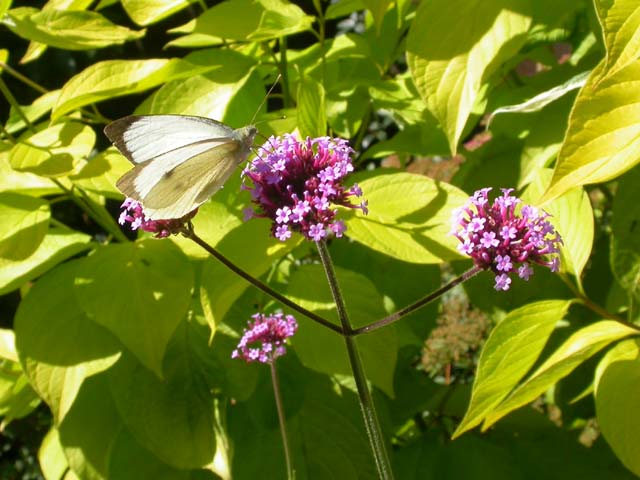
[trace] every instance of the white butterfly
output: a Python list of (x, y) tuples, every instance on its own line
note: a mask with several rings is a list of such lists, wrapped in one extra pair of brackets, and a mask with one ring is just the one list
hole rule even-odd
[(253, 125), (234, 130), (226, 125), (208, 118), (194, 116), (172, 115), (159, 115), (137, 116), (133, 115), (116, 120), (105, 127), (104, 132), (123, 155), (136, 166), (122, 176), (116, 184), (119, 190), (143, 205), (145, 214), (152, 220), (181, 218), (202, 204), (220, 189), (233, 172), (249, 155), (257, 130)]

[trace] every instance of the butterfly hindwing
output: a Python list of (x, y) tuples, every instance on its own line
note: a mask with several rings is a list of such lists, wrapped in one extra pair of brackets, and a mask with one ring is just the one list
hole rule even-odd
[(144, 198), (144, 204), (145, 214), (153, 219), (172, 218), (180, 218), (199, 206), (218, 190), (233, 172), (238, 164), (228, 159), (238, 154), (239, 147), (237, 142), (227, 142), (194, 156), (167, 172), (163, 176)]

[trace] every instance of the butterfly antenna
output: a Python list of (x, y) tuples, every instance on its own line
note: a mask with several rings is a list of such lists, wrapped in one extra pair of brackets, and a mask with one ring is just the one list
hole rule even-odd
[(272, 92), (277, 84), (280, 80), (282, 76), (280, 73), (279, 73), (274, 82), (263, 99), (261, 103), (255, 112), (251, 120), (250, 124), (253, 125), (258, 113), (260, 110), (264, 105), (269, 96)]

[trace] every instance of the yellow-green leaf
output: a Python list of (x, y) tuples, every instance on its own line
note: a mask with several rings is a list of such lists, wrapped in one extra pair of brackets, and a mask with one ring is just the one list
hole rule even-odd
[(635, 411), (640, 393), (640, 342), (636, 339), (621, 342), (608, 352), (599, 365), (595, 389), (595, 399), (598, 424), (606, 440), (622, 463), (634, 473), (640, 476), (640, 419), (637, 415), (629, 413)]
[(168, 81), (192, 76), (207, 71), (211, 67), (197, 65), (178, 59), (148, 59), (144, 60), (112, 60), (95, 63), (73, 77), (64, 85), (52, 114), (54, 120), (67, 113), (89, 104), (112, 98), (140, 92), (152, 88)]
[(485, 80), (501, 64), (518, 51), (525, 41), (527, 32), (531, 24), (531, 6), (529, 0), (431, 0), (420, 3), (407, 40), (407, 59), (415, 83), (428, 108), (440, 122), (448, 138), (451, 151), (455, 153), (463, 130)]
[(628, 170), (640, 161), (640, 59), (601, 79), (604, 67), (604, 60), (595, 68), (577, 98), (570, 116), (568, 128), (558, 158), (551, 183), (541, 202), (549, 201), (578, 186), (609, 181)]
[(595, 0), (594, 2), (602, 29), (607, 53), (603, 75), (609, 75), (614, 73), (627, 65), (636, 61), (640, 55), (640, 3), (636, 0)]
[(508, 413), (534, 400), (559, 380), (569, 374), (579, 365), (603, 348), (619, 339), (632, 335), (638, 335), (638, 330), (610, 320), (603, 320), (580, 329), (572, 335), (523, 383), (502, 403), (492, 412), (487, 417), (483, 425), (483, 430), (488, 428)]
[[(594, 231), (593, 210), (587, 193), (581, 187), (576, 187), (550, 202), (544, 205), (544, 209), (552, 216), (548, 218), (562, 236), (564, 244), (561, 248), (561, 271), (570, 273), (579, 279), (582, 272), (590, 256), (594, 237)], [(528, 186), (522, 197), (524, 202), (536, 205), (541, 197), (552, 176), (551, 170), (541, 168), (537, 173), (536, 177)]]
[(472, 390), (470, 404), (464, 417), (454, 433), (454, 438), (480, 424), (484, 419), (512, 390), (534, 364), (558, 322), (563, 318), (572, 302), (560, 299), (532, 303), (511, 312), (493, 329), (483, 348)]
[(197, 0), (122, 0), (121, 2), (123, 7), (131, 19), (137, 24), (143, 26), (149, 25), (157, 22), (185, 8)]
[(347, 230), (346, 234), (351, 238), (375, 250), (403, 261), (422, 264), (439, 263), (443, 261), (462, 258), (456, 249), (457, 240), (449, 234), (451, 213), (453, 209), (462, 206), (469, 196), (454, 186), (433, 180), (425, 176), (406, 173), (381, 174), (361, 181), (354, 177), (363, 191), (363, 197), (368, 201), (369, 211), (368, 216), (352, 212), (346, 215)]
[(11, 31), (25, 39), (68, 50), (83, 50), (99, 48), (121, 44), (127, 41), (140, 38), (145, 34), (144, 30), (136, 31), (114, 24), (97, 12), (77, 10), (39, 10), (29, 7), (21, 7), (9, 11), (3, 22)]
[(9, 153), (9, 158), (11, 165), (15, 170), (33, 173), (48, 177), (55, 177), (65, 175), (73, 171), (81, 161), (87, 157), (93, 148), (96, 139), (94, 131), (90, 127), (77, 122), (70, 121), (57, 124), (31, 135), (28, 134), (22, 137)]

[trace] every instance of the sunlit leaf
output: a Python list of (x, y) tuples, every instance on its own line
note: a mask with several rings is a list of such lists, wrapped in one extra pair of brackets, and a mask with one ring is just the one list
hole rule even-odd
[(470, 404), (464, 417), (454, 433), (454, 438), (480, 424), (502, 400), (504, 400), (534, 364), (558, 322), (563, 318), (572, 302), (559, 299), (532, 303), (511, 312), (494, 328), (483, 347), (472, 391)]
[(187, 7), (191, 4), (195, 3), (195, 0), (122, 0), (121, 2), (123, 7), (131, 19), (137, 24), (143, 26), (149, 25), (157, 22)]
[(209, 70), (208, 66), (195, 65), (179, 59), (147, 59), (145, 60), (108, 60), (93, 64), (69, 80), (63, 87), (57, 102), (52, 113), (52, 119), (56, 119), (65, 114), (86, 105), (108, 99), (144, 91), (171, 80), (189, 77)]
[(39, 42), (54, 47), (70, 50), (82, 50), (100, 48), (121, 44), (127, 41), (140, 38), (144, 35), (144, 31), (135, 31), (114, 24), (97, 12), (77, 10), (39, 10), (28, 7), (21, 7), (9, 11), (3, 21), (4, 25), (18, 35), (28, 40)]
[(603, 348), (619, 339), (638, 334), (637, 330), (614, 321), (603, 320), (578, 330), (550, 355), (551, 356), (517, 388), (511, 393), (509, 397), (487, 416), (482, 429), (486, 429), (508, 413), (534, 400), (562, 378), (569, 374), (579, 365)]
[(636, 61), (640, 55), (640, 4), (634, 0), (595, 0), (594, 5), (602, 27), (607, 52), (603, 74), (610, 75)]
[(11, 192), (1, 192), (0, 197), (0, 217), (3, 221), (0, 225), (0, 257), (11, 260), (19, 260), (31, 256), (39, 246), (48, 230), (50, 215), (50, 210), (47, 202), (43, 200), (29, 196)]
[(87, 158), (95, 143), (96, 135), (91, 127), (78, 122), (69, 121), (55, 124), (36, 133), (24, 135), (8, 154), (12, 168), (19, 171), (34, 173), (41, 176), (54, 177), (65, 175), (75, 170), (81, 161)]
[(407, 40), (407, 59), (415, 83), (428, 108), (440, 122), (448, 138), (451, 152), (455, 153), (464, 128), (484, 81), (502, 63), (516, 53), (524, 43), (531, 21), (531, 8), (529, 0), (436, 0), (421, 2)]
[(432, 180), (425, 176), (403, 173), (377, 175), (358, 182), (363, 191), (363, 196), (368, 202), (369, 213), (365, 216), (359, 213), (350, 215), (346, 221), (348, 228), (346, 234), (351, 238), (373, 249), (403, 261), (426, 264), (462, 258), (456, 249), (457, 240), (449, 234), (451, 213), (453, 209), (462, 206), (469, 196), (452, 185)]
[(559, 153), (552, 181), (542, 201), (549, 201), (578, 186), (608, 181), (627, 171), (640, 161), (640, 59), (599, 80), (604, 68), (604, 63), (599, 64), (592, 72), (587, 82), (578, 95), (569, 120), (569, 124), (562, 147)]
[[(562, 237), (564, 243), (561, 247), (561, 271), (568, 272), (579, 279), (590, 256), (594, 238), (594, 229), (593, 210), (588, 196), (584, 189), (577, 187), (550, 202), (546, 203), (543, 208), (552, 216), (548, 219), (555, 227)], [(524, 202), (536, 205), (544, 192), (552, 176), (552, 171), (545, 169), (540, 169), (537, 173), (535, 180), (530, 183), (522, 197)]]

